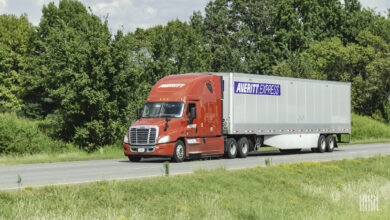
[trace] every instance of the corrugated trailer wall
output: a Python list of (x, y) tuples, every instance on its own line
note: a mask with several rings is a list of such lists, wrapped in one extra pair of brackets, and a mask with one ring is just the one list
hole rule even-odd
[(350, 133), (350, 103), (350, 83), (329, 81), (300, 79), (236, 73), (217, 73), (223, 76), (223, 84), (224, 93), (223, 108), (224, 134), (258, 134), (265, 135), (307, 133)]

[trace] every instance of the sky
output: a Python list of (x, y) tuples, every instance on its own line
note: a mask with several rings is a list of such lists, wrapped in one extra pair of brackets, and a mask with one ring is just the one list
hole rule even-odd
[[(80, 0), (84, 5), (91, 8), (94, 14), (102, 18), (108, 16), (108, 21), (111, 31), (115, 32), (119, 29), (125, 32), (134, 31), (137, 27), (142, 28), (147, 28), (155, 26), (159, 24), (166, 24), (169, 20), (179, 19), (182, 21), (188, 21), (194, 11), (200, 11), (204, 14), (204, 8), (209, 0)], [(31, 23), (38, 25), (40, 20), (42, 6), (54, 1), (58, 5), (59, 0), (0, 0), (0, 14), (14, 14), (18, 16), (24, 13), (26, 13)], [(360, 0), (363, 6), (373, 8), (377, 11), (386, 15), (387, 13), (387, 8), (390, 8), (390, 0)]]

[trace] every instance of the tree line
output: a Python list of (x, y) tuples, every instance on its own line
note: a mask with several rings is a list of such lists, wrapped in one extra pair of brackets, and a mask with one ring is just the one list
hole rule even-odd
[(390, 122), (390, 9), (387, 17), (361, 6), (358, 0), (345, 0), (343, 4), (338, 0), (215, 0), (208, 3), (203, 14), (195, 11), (188, 22), (176, 20), (147, 29), (139, 28), (133, 32), (125, 33), (121, 30), (111, 34), (107, 19), (101, 19), (81, 3), (74, 0), (61, 0), (58, 5), (51, 3), (43, 7), (41, 20), (38, 26), (31, 25), (26, 15), (18, 16), (4, 14), (0, 16), (0, 111), (13, 111), (24, 117), (51, 120), (53, 137), (75, 143), (89, 150), (93, 150), (100, 146), (117, 142), (125, 134), (126, 124), (122, 119), (129, 116), (134, 120), (136, 107), (142, 106), (149, 91), (155, 82), (166, 75), (193, 72), (235, 72), (352, 82), (352, 112)]

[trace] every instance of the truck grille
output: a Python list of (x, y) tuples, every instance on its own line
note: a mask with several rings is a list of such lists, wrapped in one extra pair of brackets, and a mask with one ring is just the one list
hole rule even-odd
[(157, 132), (157, 128), (155, 127), (146, 127), (142, 126), (144, 127), (131, 127), (130, 130), (130, 144), (133, 145), (154, 145), (156, 144)]

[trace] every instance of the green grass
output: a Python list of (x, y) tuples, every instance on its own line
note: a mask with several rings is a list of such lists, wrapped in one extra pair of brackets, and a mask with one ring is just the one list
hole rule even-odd
[[(10, 113), (0, 114), (0, 143), (0, 165), (51, 162), (86, 160), (103, 159), (124, 158), (121, 145), (104, 147), (104, 153), (97, 152), (87, 153), (70, 143), (65, 143), (61, 141), (51, 139), (47, 134), (50, 129), (50, 124), (46, 121), (40, 121), (23, 118), (19, 118), (14, 114)], [(390, 142), (390, 124), (386, 124), (372, 119), (368, 117), (352, 114), (352, 133), (351, 144)], [(1, 153), (4, 146), (3, 142), (7, 144), (8, 148), (17, 152), (9, 154)], [(262, 151), (267, 150), (274, 150), (277, 148), (268, 147), (259, 149)], [(27, 136), (35, 137), (30, 140), (23, 138)], [(12, 137), (13, 142), (8, 141)], [(123, 137), (117, 137), (121, 139)]]
[(390, 141), (390, 124), (383, 123), (372, 119), (372, 118), (365, 116), (361, 116), (354, 114), (352, 114), (351, 119), (351, 127), (352, 132), (351, 136), (351, 140), (354, 144), (355, 143), (378, 142), (376, 141), (386, 142)]
[(68, 152), (56, 153), (58, 152), (49, 153), (45, 153), (18, 155), (0, 155), (0, 165), (30, 164), (37, 163), (63, 162), (70, 161), (95, 160), (103, 159), (124, 158), (123, 150), (122, 146), (104, 146), (102, 153), (100, 151), (96, 151), (91, 153), (87, 153), (86, 151), (75, 148), (74, 150)]
[[(193, 174), (125, 181), (107, 181), (71, 186), (53, 186), (41, 188), (25, 187), (22, 191), (6, 192), (0, 192), (0, 219), (138, 219), (390, 219), (390, 156), (377, 156), (372, 158), (326, 162), (306, 162), (266, 167), (259, 167), (229, 171), (221, 169), (211, 171), (199, 170)], [(360, 195), (371, 194), (378, 196), (379, 200), (378, 211), (372, 212), (361, 212), (359, 207)]]
[(54, 140), (49, 137), (52, 128), (50, 120), (35, 120), (19, 117), (14, 113), (2, 113), (0, 116), (0, 165), (23, 164), (32, 163), (55, 162), (68, 161), (87, 160), (102, 159), (119, 158), (123, 157), (123, 149), (121, 145), (113, 146), (103, 146), (103, 153), (99, 150), (91, 153), (88, 153), (71, 143), (67, 143), (59, 140)]
[(51, 123), (55, 123), (48, 120), (35, 120), (19, 117), (14, 113), (0, 113), (0, 155), (24, 155), (28, 154), (51, 153), (64, 153), (78, 151), (79, 148), (71, 143), (67, 143), (63, 141), (52, 139), (49, 135), (51, 129), (53, 129)]
[[(355, 140), (351, 140), (351, 142), (346, 145), (362, 144), (379, 143), (385, 143), (390, 142), (390, 138), (382, 138), (374, 139), (368, 138), (370, 139)], [(341, 143), (342, 146), (345, 143)]]

